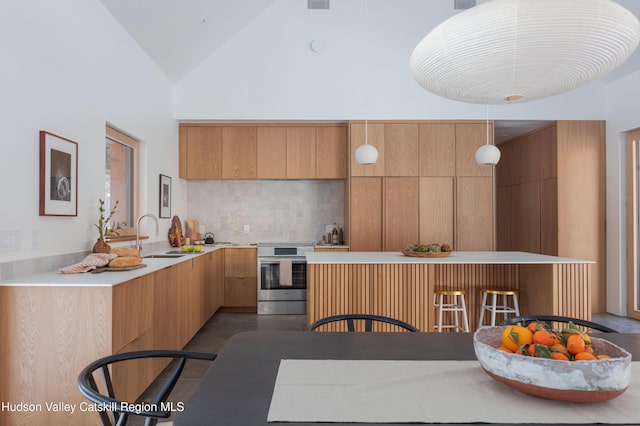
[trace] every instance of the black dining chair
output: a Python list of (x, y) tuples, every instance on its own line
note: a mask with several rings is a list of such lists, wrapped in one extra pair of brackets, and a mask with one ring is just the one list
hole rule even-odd
[[(90, 363), (82, 370), (78, 378), (78, 387), (84, 397), (96, 404), (97, 412), (104, 426), (121, 426), (126, 425), (130, 415), (146, 417), (145, 426), (151, 426), (156, 425), (159, 419), (167, 419), (171, 414), (168, 406), (164, 406), (182, 373), (187, 359), (211, 361), (215, 360), (217, 354), (178, 350), (146, 350), (144, 351), (126, 352), (104, 357)], [(111, 377), (110, 368), (113, 364), (138, 359), (152, 359), (154, 358), (171, 358), (175, 361), (167, 367), (172, 371), (167, 381), (148, 404), (140, 405), (133, 401), (129, 402), (118, 400), (114, 394), (114, 389)], [(106, 394), (101, 393), (93, 373), (95, 373), (101, 377), (101, 387)], [(141, 410), (141, 408), (148, 408), (148, 410)]]
[(618, 331), (604, 325), (586, 320), (564, 316), (550, 315), (525, 315), (508, 318), (502, 324), (504, 325), (526, 324), (534, 321), (545, 322), (550, 328), (552, 322), (565, 323), (573, 322), (575, 325), (589, 328), (593, 330), (610, 333), (618, 333)]
[(350, 333), (355, 331), (355, 321), (364, 321), (364, 332), (372, 332), (372, 327), (374, 322), (391, 324), (411, 332), (420, 332), (417, 328), (410, 324), (397, 319), (384, 316), (369, 314), (345, 314), (341, 315), (338, 315), (326, 317), (318, 320), (309, 326), (309, 331), (313, 331), (325, 324), (344, 321), (347, 323), (347, 328)]

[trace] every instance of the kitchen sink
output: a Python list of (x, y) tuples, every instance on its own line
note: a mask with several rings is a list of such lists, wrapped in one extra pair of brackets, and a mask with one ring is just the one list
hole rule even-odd
[(176, 258), (184, 256), (184, 254), (155, 254), (151, 255), (143, 256), (145, 258)]

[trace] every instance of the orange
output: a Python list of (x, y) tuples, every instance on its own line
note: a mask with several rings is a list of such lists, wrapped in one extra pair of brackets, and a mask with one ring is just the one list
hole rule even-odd
[(512, 351), (508, 348), (503, 345), (501, 345), (495, 349), (500, 350), (505, 352), (512, 353), (514, 352)]
[(568, 336), (566, 345), (568, 352), (574, 355), (581, 352), (584, 352), (586, 348), (586, 345), (584, 340), (582, 334), (572, 334)]
[(568, 352), (567, 347), (560, 343), (556, 343), (550, 347), (551, 352), (559, 352), (565, 354), (569, 353)]
[(591, 346), (592, 344), (592, 342), (590, 336), (587, 334), (583, 334), (583, 338), (586, 346)]
[(611, 359), (612, 357), (608, 355), (603, 354), (601, 355), (597, 355), (596, 358), (599, 359)]
[(574, 360), (578, 361), (579, 360), (594, 360), (598, 359), (591, 353), (587, 352), (580, 352), (576, 354), (575, 355)]
[(544, 328), (544, 323), (539, 322), (537, 321), (533, 321), (528, 324), (527, 327), (532, 333), (534, 333), (539, 330)]
[(533, 335), (530, 330), (522, 326), (515, 325), (511, 326), (506, 326), (502, 334), (502, 341), (503, 345), (514, 352), (517, 352), (521, 345), (526, 344), (531, 344)]
[(536, 331), (532, 335), (533, 342), (537, 344), (541, 344), (547, 346), (554, 346), (555, 340), (550, 332), (545, 329), (540, 329)]
[(553, 359), (560, 360), (568, 361), (569, 359), (566, 353), (555, 351), (556, 352), (551, 352), (551, 356)]

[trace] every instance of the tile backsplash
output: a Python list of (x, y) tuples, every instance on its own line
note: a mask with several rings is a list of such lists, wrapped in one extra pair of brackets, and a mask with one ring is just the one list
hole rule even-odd
[[(189, 181), (187, 191), (187, 219), (198, 220), (199, 224), (204, 226), (206, 232), (213, 232), (216, 241), (226, 241), (242, 243), (256, 243), (262, 241), (311, 241), (318, 242), (322, 237), (325, 225), (335, 223), (341, 226), (344, 222), (344, 180), (208, 180), (206, 181)], [(245, 226), (248, 226), (249, 232), (245, 233)]]

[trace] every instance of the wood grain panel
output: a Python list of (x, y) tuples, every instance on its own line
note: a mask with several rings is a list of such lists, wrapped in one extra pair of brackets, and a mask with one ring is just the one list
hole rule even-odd
[(153, 275), (146, 275), (113, 287), (113, 343), (112, 350), (114, 353), (119, 351), (125, 346), (141, 335), (151, 327), (153, 323)]
[(419, 176), (455, 176), (456, 125), (452, 124), (420, 124), (419, 129)]
[(347, 128), (343, 126), (338, 127), (320, 127), (316, 128), (315, 179), (344, 179), (347, 175)]
[(192, 179), (218, 179), (222, 177), (222, 131), (220, 127), (187, 127), (186, 133), (187, 137), (186, 160), (186, 177)]
[(419, 125), (414, 123), (407, 124), (387, 123), (384, 125), (385, 149), (385, 176), (419, 176)]
[[(117, 363), (112, 366), (112, 377), (115, 393), (119, 399), (126, 401), (135, 401), (153, 381), (161, 371), (160, 367), (159, 360), (149, 359), (140, 359)], [(119, 353), (153, 349), (153, 330), (149, 329), (135, 339), (120, 350)]]
[(541, 179), (557, 178), (557, 127), (555, 121), (554, 123), (543, 128), (534, 135), (535, 142), (540, 145), (540, 175)]
[(257, 307), (257, 279), (254, 277), (245, 277), (241, 278), (237, 277), (225, 277), (225, 287), (224, 306), (231, 307)]
[(508, 142), (506, 143), (501, 143), (498, 147), (501, 153), (500, 161), (498, 163), (494, 168), (494, 173), (496, 180), (496, 188), (512, 185), (512, 168), (516, 167), (515, 160), (515, 152), (516, 144)]
[(316, 252), (348, 252), (350, 248), (342, 247), (315, 247), (314, 250)]
[(550, 178), (541, 180), (540, 207), (540, 253), (554, 256), (558, 256), (558, 210), (557, 187), (557, 178)]
[[(480, 146), (487, 143), (487, 124), (456, 124), (456, 146), (455, 150), (456, 158), (456, 176), (493, 176), (493, 168), (485, 166), (478, 165), (475, 159), (475, 153)], [(489, 122), (489, 143), (493, 144), (493, 123)]]
[(225, 127), (222, 128), (222, 177), (226, 179), (255, 179), (257, 176), (257, 136), (255, 127)]
[[(95, 413), (84, 412), (66, 413), (45, 410), (44, 401), (61, 402), (78, 405), (87, 400), (77, 391), (77, 377), (82, 368), (93, 360), (111, 354), (111, 287), (0, 287), (0, 333), (4, 347), (0, 352), (0, 401), (31, 404), (42, 404), (42, 411), (26, 412), (2, 412), (1, 420), (2, 425), (62, 425), (81, 426), (97, 423), (98, 418)], [(89, 337), (92, 344), (87, 344)]]
[(179, 129), (179, 142), (178, 146), (179, 164), (178, 178), (188, 178), (187, 163), (188, 165), (187, 151), (188, 147), (187, 136), (187, 128), (180, 126)]
[(311, 127), (287, 127), (287, 178), (304, 179), (311, 179), (315, 178), (315, 128)]
[[(385, 125), (381, 123), (350, 123), (349, 128), (350, 176), (385, 176)], [(365, 139), (378, 150), (378, 161), (372, 165), (359, 165), (355, 160), (355, 153), (358, 147), (365, 143)]]
[(496, 188), (496, 249), (499, 251), (511, 251), (510, 221), (511, 209), (511, 186), (502, 186)]
[(525, 183), (511, 186), (510, 230), (511, 242), (511, 249), (517, 251), (523, 251), (535, 253), (540, 253), (540, 227), (541, 221), (540, 214), (541, 210), (540, 201), (540, 181), (533, 181)]
[(592, 306), (593, 312), (606, 312), (606, 255), (605, 222), (606, 217), (605, 176), (605, 125), (603, 121), (557, 121), (558, 133), (558, 255), (581, 259), (594, 260), (598, 263), (593, 266)]
[(281, 179), (286, 178), (286, 127), (257, 127), (257, 179), (272, 179), (276, 178)]
[(404, 249), (407, 245), (416, 243), (419, 239), (419, 178), (415, 177), (411, 178), (390, 177), (384, 179), (384, 251), (399, 251)]
[(457, 177), (456, 182), (456, 221), (454, 250), (463, 251), (490, 251), (494, 249), (493, 198), (493, 181), (491, 177)]
[(439, 243), (438, 244), (446, 243), (453, 246), (454, 240), (454, 177), (421, 177), (419, 183), (419, 225), (420, 229), (419, 242), (422, 244)]
[(383, 215), (382, 184), (382, 178), (370, 177), (355, 177), (350, 180), (350, 203), (349, 234), (348, 241), (352, 251), (382, 251), (382, 219)]
[(247, 277), (257, 277), (257, 248), (225, 248), (224, 265), (225, 273), (225, 277), (236, 277), (240, 278)]
[[(168, 267), (153, 273), (153, 321), (152, 328), (153, 336), (152, 349), (174, 349), (178, 347), (177, 342), (177, 307), (176, 303), (178, 290), (178, 286), (175, 268)], [(155, 373), (158, 374), (169, 362), (169, 360), (156, 359)]]

